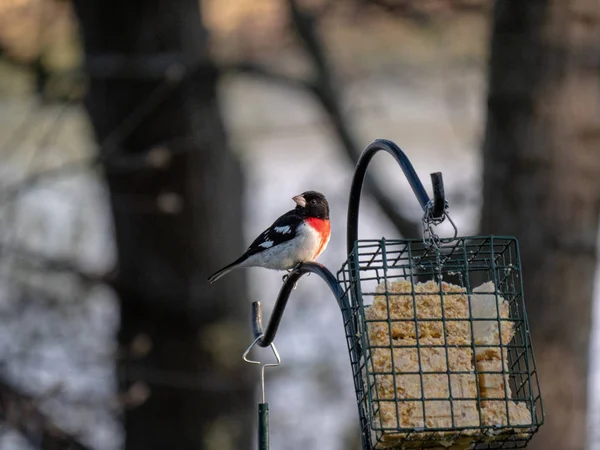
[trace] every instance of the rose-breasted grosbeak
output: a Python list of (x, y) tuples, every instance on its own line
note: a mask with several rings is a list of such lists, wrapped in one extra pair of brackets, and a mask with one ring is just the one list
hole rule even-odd
[(260, 234), (243, 255), (232, 263), (218, 271), (209, 277), (208, 281), (212, 283), (232, 270), (241, 267), (261, 267), (276, 270), (289, 270), (302, 262), (313, 261), (325, 250), (330, 238), (329, 204), (321, 193), (313, 191), (308, 191), (292, 198), (297, 206), (280, 217), (266, 230)]

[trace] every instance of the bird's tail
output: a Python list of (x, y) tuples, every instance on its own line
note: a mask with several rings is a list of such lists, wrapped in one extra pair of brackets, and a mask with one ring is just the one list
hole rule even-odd
[(214, 282), (236, 268), (239, 267), (242, 262), (246, 260), (246, 256), (244, 255), (232, 263), (228, 265), (211, 275), (208, 279), (209, 284)]

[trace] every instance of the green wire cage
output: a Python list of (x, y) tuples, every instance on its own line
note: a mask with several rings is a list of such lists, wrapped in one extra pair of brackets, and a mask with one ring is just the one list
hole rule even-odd
[[(272, 345), (288, 299), (299, 279), (306, 273), (316, 273), (327, 283), (338, 302), (343, 317), (358, 408), (363, 450), (388, 449), (505, 449), (525, 447), (543, 423), (543, 409), (524, 300), (518, 242), (514, 237), (486, 236), (457, 237), (456, 228), (448, 214), (441, 173), (432, 173), (433, 199), (429, 197), (405, 154), (391, 141), (378, 139), (369, 145), (359, 159), (352, 182), (348, 212), (347, 239), (348, 257), (336, 277), (321, 264), (302, 263), (286, 276), (267, 327), (263, 332), (260, 303), (255, 302), (253, 309), (254, 344), (264, 347)], [(358, 220), (361, 192), (368, 164), (379, 150), (391, 154), (400, 165), (424, 211), (422, 239), (358, 240)], [(454, 238), (438, 238), (434, 227), (447, 219), (454, 228)], [(259, 438), (268, 436), (268, 422), (259, 421)], [(263, 401), (258, 411), (269, 407)], [(258, 448), (265, 450), (269, 447), (261, 444)]]
[(489, 236), (443, 239), (432, 245), (421, 239), (355, 241), (353, 252), (337, 275), (357, 319), (356, 335), (347, 338), (363, 350), (353, 371), (363, 433), (368, 439), (369, 448), (424, 448), (481, 449), (525, 447), (542, 422), (542, 406), (523, 299), (518, 244), (514, 238)]

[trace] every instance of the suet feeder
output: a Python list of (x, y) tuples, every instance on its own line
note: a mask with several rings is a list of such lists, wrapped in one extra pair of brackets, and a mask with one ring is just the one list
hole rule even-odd
[[(294, 284), (306, 273), (316, 273), (327, 283), (338, 302), (342, 314), (352, 369), (364, 450), (383, 449), (505, 449), (525, 447), (543, 422), (543, 411), (524, 300), (518, 242), (514, 237), (488, 236), (459, 237), (448, 213), (441, 172), (432, 174), (433, 200), (429, 197), (407, 157), (397, 145), (387, 140), (376, 140), (364, 150), (357, 164), (351, 188), (347, 222), (347, 259), (336, 277), (320, 263), (302, 263), (286, 276), (267, 327), (263, 331), (260, 304), (253, 304), (254, 345), (271, 346)], [(358, 216), (361, 191), (368, 164), (379, 150), (391, 154), (401, 167), (423, 209), (424, 238), (358, 240)], [(454, 237), (439, 238), (434, 227), (446, 220), (454, 227)], [(268, 449), (268, 423), (261, 419), (259, 425), (259, 450)], [(263, 416), (267, 406), (263, 398), (259, 410)]]

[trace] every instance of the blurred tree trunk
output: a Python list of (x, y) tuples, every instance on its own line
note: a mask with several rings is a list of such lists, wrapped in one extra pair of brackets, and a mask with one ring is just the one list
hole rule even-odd
[(243, 180), (237, 159), (228, 147), (217, 101), (217, 76), (207, 55), (208, 37), (201, 20), (198, 0), (130, 0), (82, 0), (74, 2), (82, 28), (87, 69), (90, 81), (86, 104), (99, 143), (109, 188), (118, 250), (119, 268), (116, 285), (121, 302), (119, 381), (125, 397), (124, 425), (127, 450), (164, 450), (239, 449), (250, 448), (254, 383), (240, 357), (251, 335), (247, 327), (249, 308), (243, 271), (213, 286), (206, 284), (207, 275), (242, 251), (242, 198)]
[(480, 228), (485, 233), (512, 234), (520, 239), (525, 295), (546, 414), (546, 424), (532, 442), (530, 449), (582, 450), (586, 445), (586, 422), (588, 355), (597, 246), (598, 219), (600, 211), (600, 90), (599, 54), (600, 48), (600, 2), (596, 0), (497, 0), (492, 34), (487, 127), (484, 146), (484, 203)]

